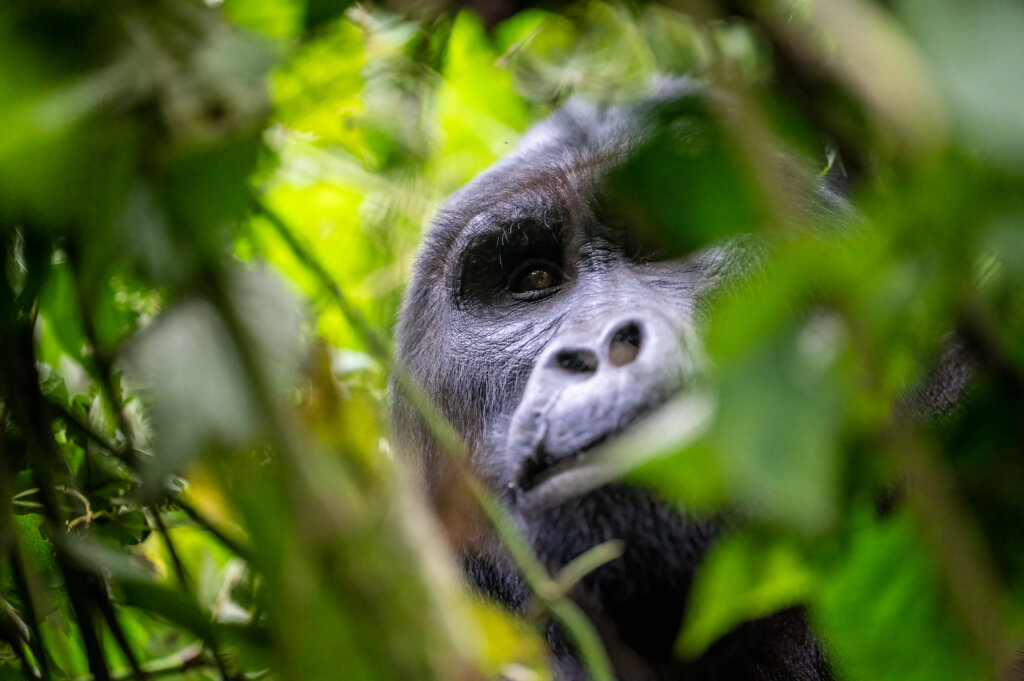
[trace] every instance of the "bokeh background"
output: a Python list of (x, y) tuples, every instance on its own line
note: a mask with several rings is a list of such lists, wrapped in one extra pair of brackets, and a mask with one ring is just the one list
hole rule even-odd
[[(616, 473), (694, 509), (742, 508), (747, 523), (712, 552), (696, 586), (676, 652), (690, 658), (742, 621), (804, 603), (844, 680), (1013, 679), (1024, 627), (1024, 7), (1008, 0), (820, 0), (537, 3), (347, 2), (340, 0), (6, 1), (0, 9), (0, 543), (0, 679), (549, 679), (540, 630), (569, 607), (567, 579), (536, 566), (509, 526), (501, 529), (539, 594), (528, 618), (513, 618), (463, 588), (444, 527), (417, 493), (408, 464), (388, 439), (387, 398), (392, 328), (417, 241), (445, 197), (512, 148), (526, 129), (573, 95), (612, 105), (642, 98), (660, 78), (688, 76), (727, 96), (690, 111), (712, 140), (700, 153), (672, 153), (671, 144), (646, 147), (619, 172), (621, 209), (682, 254), (736, 234), (757, 233), (767, 242), (764, 265), (709, 313), (710, 414), (697, 430), (642, 433), (612, 457)], [(774, 161), (780, 149), (849, 194), (851, 212), (826, 224), (789, 201)], [(936, 411), (911, 397), (953, 344), (972, 359), (977, 376), (959, 403)], [(595, 679), (612, 679), (586, 622), (571, 622)]]

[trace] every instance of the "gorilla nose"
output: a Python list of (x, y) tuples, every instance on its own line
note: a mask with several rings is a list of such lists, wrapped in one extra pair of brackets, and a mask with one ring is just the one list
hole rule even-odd
[(602, 340), (597, 346), (597, 350), (572, 344), (568, 347), (557, 350), (550, 355), (549, 366), (566, 373), (585, 376), (596, 374), (603, 361), (614, 367), (621, 367), (632, 363), (640, 353), (644, 335), (644, 324), (636, 319), (623, 322), (616, 322), (610, 325), (602, 336)]
[(686, 340), (691, 336), (669, 318), (656, 310), (637, 309), (580, 319), (557, 336), (542, 356), (527, 382), (523, 396), (512, 417), (506, 449), (516, 488), (534, 498), (533, 503), (544, 503), (548, 493), (539, 488), (547, 482), (543, 489), (562, 489), (556, 481), (586, 461), (587, 453), (657, 408), (679, 390), (695, 375), (696, 350)]
[(597, 356), (593, 351), (586, 349), (567, 349), (556, 352), (552, 357), (552, 365), (571, 374), (591, 374), (596, 372), (599, 366), (599, 360)]
[(623, 366), (632, 362), (639, 355), (642, 339), (641, 325), (636, 322), (630, 321), (614, 329), (613, 333), (609, 342), (608, 353), (608, 359), (613, 366)]

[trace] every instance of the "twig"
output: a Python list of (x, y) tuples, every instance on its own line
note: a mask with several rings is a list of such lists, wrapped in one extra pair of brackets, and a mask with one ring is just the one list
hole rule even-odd
[(84, 523), (87, 528), (90, 525), (93, 519), (104, 513), (102, 510), (100, 513), (93, 513), (89, 499), (83, 494), (77, 490), (60, 485), (57, 489), (68, 495), (73, 496), (83, 504), (84, 510), (83, 514), (65, 521), (66, 528), (69, 531)]
[(195, 523), (211, 535), (229, 550), (250, 563), (251, 552), (249, 548), (242, 545), (237, 541), (229, 536), (188, 502), (183, 499), (181, 494), (172, 494), (170, 501), (187, 515)]
[(0, 597), (0, 641), (6, 641), (18, 657), (22, 665), (22, 669), (30, 672), (34, 678), (40, 678), (40, 670), (30, 660), (27, 653), (31, 636), (28, 626), (9, 602)]
[(625, 548), (624, 543), (620, 540), (613, 540), (599, 544), (579, 555), (562, 568), (556, 577), (555, 582), (561, 594), (568, 595), (572, 588), (587, 575), (603, 565), (612, 561), (622, 556)]
[[(67, 467), (51, 431), (51, 425), (46, 412), (46, 401), (41, 391), (31, 327), (20, 318), (13, 291), (6, 277), (0, 277), (0, 355), (6, 359), (0, 366), (0, 392), (13, 420), (21, 430), (29, 456), (29, 462), (38, 482), (44, 506), (43, 515), (52, 526), (62, 526), (63, 517), (56, 495), (55, 476), (62, 471), (67, 471)], [(85, 649), (89, 667), (98, 681), (109, 681), (109, 672), (105, 657), (93, 624), (85, 575), (75, 569), (62, 552), (57, 551), (57, 565), (64, 581)], [(6, 241), (0, 240), (0, 262), (7, 262)]]
[(133, 676), (138, 681), (147, 681), (147, 675), (141, 666), (137, 657), (131, 647), (105, 589), (105, 585), (100, 585), (95, 591), (95, 599), (111, 633), (128, 662)]
[(77, 284), (75, 288), (78, 292), (78, 311), (84, 335), (93, 352), (93, 361), (101, 389), (112, 410), (116, 422), (128, 444), (124, 452), (125, 461), (131, 465), (136, 459), (136, 453), (133, 444), (133, 432), (124, 412), (124, 406), (119, 398), (113, 382), (113, 363), (100, 343), (92, 317), (93, 308), (91, 298), (87, 297), (87, 288), (79, 273), (77, 259), (74, 255), (73, 250), (69, 250), (68, 262)]
[(63, 405), (49, 398), (46, 399), (49, 409), (69, 427), (77, 431), (106, 451), (128, 465), (133, 465), (131, 447), (121, 448), (112, 443), (90, 426), (79, 418)]
[(87, 581), (89, 576), (72, 565), (64, 552), (57, 551), (57, 562), (64, 577), (69, 599), (71, 603), (85, 650), (89, 668), (96, 681), (111, 681), (109, 667), (96, 625), (93, 609), (94, 604)]
[(153, 522), (157, 529), (169, 553), (174, 571), (182, 587), (187, 593), (191, 593), (190, 584), (190, 580), (182, 562), (180, 556), (163, 520), (162, 516), (159, 510), (156, 506), (150, 506), (149, 509)]
[(27, 621), (25, 623), (29, 630), (29, 635), (26, 639), (29, 647), (39, 666), (40, 676), (45, 681), (49, 681), (53, 678), (50, 669), (49, 651), (43, 646), (41, 636), (41, 629), (38, 616), (39, 608), (29, 587), (17, 542), (16, 541), (10, 552), (10, 563), (14, 580), (15, 591), (20, 594)]
[(393, 354), (390, 347), (350, 301), (337, 283), (312, 252), (301, 244), (281, 217), (262, 203), (257, 202), (256, 207), (258, 212), (263, 215), (299, 261), (310, 270), (337, 305), (343, 316), (364, 338), (370, 351), (378, 361), (385, 365), (391, 365), (391, 374), (397, 386), (424, 420), (430, 433), (440, 448), (450, 456), (461, 458), (464, 450), (461, 438), (437, 407), (433, 400), (403, 365), (392, 364)]
[(257, 212), (263, 215), (299, 261), (314, 274), (339, 307), (343, 315), (357, 330), (367, 343), (368, 348), (378, 359), (388, 363), (392, 354), (389, 345), (381, 336), (366, 320), (315, 256), (299, 242), (286, 223), (278, 214), (261, 202), (256, 202), (255, 207)]
[[(151, 506), (149, 510), (152, 518), (171, 558), (173, 568), (184, 592), (192, 602), (198, 606), (190, 584), (190, 580), (179, 553), (158, 508)], [(211, 648), (211, 654), (224, 681), (232, 678), (221, 656), (219, 646), (211, 631), (207, 642)]]

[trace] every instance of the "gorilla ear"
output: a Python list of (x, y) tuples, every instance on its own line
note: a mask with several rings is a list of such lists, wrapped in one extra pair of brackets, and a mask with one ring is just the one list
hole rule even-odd
[(758, 192), (752, 179), (731, 150), (720, 124), (704, 99), (693, 94), (656, 105), (651, 116), (651, 135), (608, 173), (595, 192), (595, 208), (599, 219), (634, 239), (637, 252), (657, 252), (665, 258), (680, 257), (741, 231), (748, 231), (760, 223), (763, 208), (756, 199)]

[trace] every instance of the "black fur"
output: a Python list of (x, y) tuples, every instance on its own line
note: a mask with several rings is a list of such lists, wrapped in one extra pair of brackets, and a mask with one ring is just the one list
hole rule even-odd
[[(532, 131), (517, 150), (452, 197), (427, 233), (403, 307), (398, 332), (398, 360), (426, 389), (469, 446), (473, 470), (505, 501), (541, 559), (554, 571), (597, 543), (612, 539), (624, 541), (625, 554), (587, 577), (572, 595), (596, 622), (622, 679), (791, 679), (812, 681), (832, 677), (800, 610), (792, 610), (740, 627), (693, 664), (674, 662), (671, 653), (695, 570), (721, 524), (716, 519), (686, 517), (642, 490), (613, 484), (578, 497), (544, 502), (545, 476), (592, 445), (614, 434), (696, 380), (700, 367), (699, 336), (704, 299), (734, 272), (747, 268), (758, 252), (752, 241), (741, 239), (666, 262), (626, 247), (631, 235), (602, 221), (598, 197), (604, 175), (655, 134), (654, 116), (661, 103), (698, 96), (688, 83), (675, 82), (662, 87), (657, 97), (633, 107), (597, 107), (573, 101)], [(528, 604), (527, 590), (492, 538), (458, 538), (469, 579), (508, 608), (521, 611)], [(394, 418), (400, 446), (416, 455), (427, 488), (439, 504), (445, 503), (447, 465), (410, 403), (394, 388)], [(532, 258), (555, 263), (565, 276), (562, 285), (531, 297), (509, 292), (509, 275), (519, 262)], [(549, 631), (558, 679), (586, 678), (557, 625)], [(816, 210), (842, 210), (842, 202), (822, 187), (807, 203)], [(640, 339), (634, 358), (629, 342), (619, 344), (621, 367), (611, 362), (615, 333), (631, 334), (630, 323)]]

